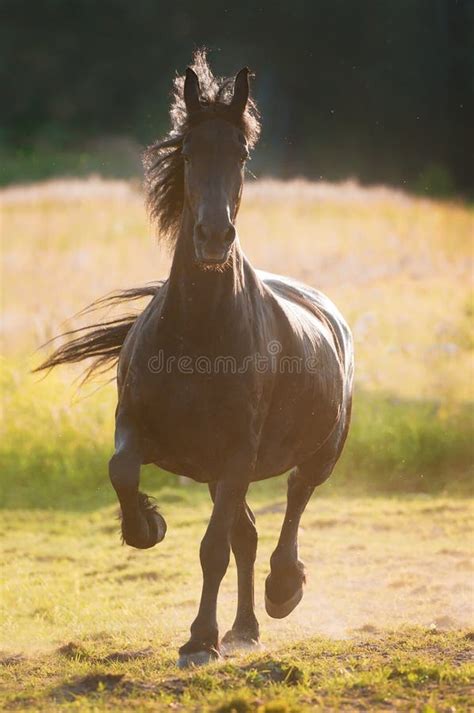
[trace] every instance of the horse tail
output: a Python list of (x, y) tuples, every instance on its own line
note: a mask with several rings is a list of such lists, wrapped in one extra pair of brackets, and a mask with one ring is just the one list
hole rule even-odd
[[(139, 314), (129, 314), (104, 322), (97, 322), (74, 330), (70, 330), (47, 342), (44, 347), (58, 339), (67, 339), (52, 354), (32, 371), (37, 372), (51, 369), (62, 364), (77, 363), (90, 358), (94, 360), (85, 372), (84, 381), (96, 372), (102, 373), (117, 363), (122, 346)], [(83, 310), (79, 315), (85, 315), (102, 308), (112, 307), (124, 302), (128, 302), (147, 297), (155, 297), (164, 282), (159, 282), (136, 288), (119, 291), (97, 300)]]

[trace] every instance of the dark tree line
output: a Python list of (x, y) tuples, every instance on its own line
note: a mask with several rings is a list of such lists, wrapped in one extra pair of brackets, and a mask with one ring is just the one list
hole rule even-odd
[(464, 194), (472, 191), (474, 182), (474, 0), (274, 0), (240, 0), (229, 5), (211, 0), (0, 0), (0, 146), (32, 148), (40, 142), (52, 147), (79, 147), (83, 141), (99, 136), (128, 135), (145, 144), (166, 130), (168, 96), (173, 73), (184, 69), (195, 46), (207, 45), (215, 71), (225, 74), (247, 64), (256, 71), (255, 91), (263, 116), (264, 133), (255, 163), (257, 171), (288, 176), (297, 174), (332, 179), (355, 176), (368, 183), (381, 181), (412, 187), (433, 180)]

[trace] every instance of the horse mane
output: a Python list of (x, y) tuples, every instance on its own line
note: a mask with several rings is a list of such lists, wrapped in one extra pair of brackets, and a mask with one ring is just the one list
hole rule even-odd
[[(187, 113), (184, 98), (184, 75), (175, 77), (170, 111), (171, 129), (165, 137), (149, 146), (142, 155), (145, 172), (145, 182), (146, 204), (150, 217), (157, 223), (159, 239), (173, 249), (180, 225), (184, 199), (184, 162), (182, 156), (182, 144), (187, 131), (197, 122), (217, 116), (229, 119), (228, 107), (233, 95), (234, 78), (220, 78), (214, 76), (207, 61), (206, 50), (200, 49), (194, 53), (191, 67), (198, 76), (202, 109), (190, 119)], [(254, 147), (259, 137), (260, 131), (259, 114), (253, 99), (249, 98), (245, 111), (238, 121), (238, 126), (244, 134), (250, 149)]]

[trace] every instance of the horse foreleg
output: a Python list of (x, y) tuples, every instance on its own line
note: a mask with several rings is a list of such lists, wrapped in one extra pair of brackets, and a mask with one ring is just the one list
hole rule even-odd
[(179, 665), (182, 667), (194, 664), (203, 664), (219, 657), (219, 639), (217, 619), (217, 598), (220, 585), (228, 566), (230, 555), (232, 530), (242, 508), (248, 484), (224, 479), (216, 483), (213, 511), (200, 548), (200, 558), (203, 575), (203, 586), (198, 614), (191, 627), (191, 636), (188, 642), (179, 649)]
[(166, 522), (157, 509), (153, 502), (146, 494), (139, 492), (139, 480), (142, 461), (138, 440), (134, 435), (133, 431), (122, 426), (118, 422), (116, 432), (116, 450), (109, 463), (109, 473), (111, 481), (120, 502), (122, 534), (123, 539), (128, 545), (141, 549), (150, 548), (162, 540), (166, 532)]

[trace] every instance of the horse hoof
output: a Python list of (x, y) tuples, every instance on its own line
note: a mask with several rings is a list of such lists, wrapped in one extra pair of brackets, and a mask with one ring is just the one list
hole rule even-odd
[(223, 650), (223, 653), (227, 655), (239, 651), (259, 651), (263, 649), (263, 647), (258, 638), (255, 639), (244, 635), (240, 635), (236, 632), (230, 629), (224, 636), (221, 642), (221, 646)]
[(148, 549), (153, 547), (164, 539), (167, 528), (164, 518), (158, 512), (148, 512), (146, 515), (146, 525), (144, 531), (138, 533), (128, 531), (122, 524), (122, 538), (125, 543), (137, 549)]
[(205, 650), (201, 651), (186, 653), (180, 653), (178, 661), (178, 667), (181, 669), (205, 665), (219, 660), (221, 657), (218, 651), (214, 649), (209, 651)]
[(265, 594), (265, 606), (267, 614), (271, 617), (277, 619), (282, 619), (288, 616), (296, 607), (300, 602), (303, 596), (303, 587), (300, 587), (293, 596), (285, 602), (277, 604), (270, 600), (267, 594)]
[(141, 515), (139, 523), (134, 522), (132, 528), (122, 516), (122, 533), (123, 541), (134, 548), (141, 549), (148, 549), (154, 546), (163, 540), (166, 534), (167, 528), (166, 522), (164, 518), (158, 510), (153, 499), (141, 492), (138, 495), (138, 504)]
[(153, 541), (153, 544), (148, 546), (152, 546), (161, 542), (164, 538), (166, 534), (167, 530), (167, 525), (165, 520), (159, 512), (155, 511), (147, 512), (147, 520), (149, 528), (150, 534), (150, 541)]

